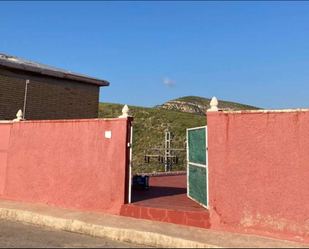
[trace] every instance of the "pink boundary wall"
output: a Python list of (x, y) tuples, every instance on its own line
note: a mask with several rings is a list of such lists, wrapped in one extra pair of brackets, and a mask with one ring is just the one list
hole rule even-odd
[(7, 123), (0, 123), (0, 196), (4, 194), (5, 187), (6, 169), (8, 154), (9, 144), (11, 128), (11, 124)]
[(305, 110), (272, 112), (208, 112), (209, 166), (209, 177), (210, 207), (212, 228), (220, 230), (261, 235), (304, 242), (309, 243), (309, 111)]
[[(97, 120), (42, 121), (0, 124), (0, 197), (6, 199), (37, 203), (77, 209), (105, 212), (113, 214), (119, 214), (121, 207), (126, 201), (126, 184), (128, 152), (129, 131), (131, 123), (131, 119), (118, 119), (104, 120)], [(105, 131), (111, 131), (112, 135), (110, 139), (105, 137)]]

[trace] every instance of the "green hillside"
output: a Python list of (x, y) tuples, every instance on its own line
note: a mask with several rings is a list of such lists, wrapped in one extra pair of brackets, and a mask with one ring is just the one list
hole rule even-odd
[[(164, 168), (153, 159), (150, 164), (144, 162), (144, 150), (149, 148), (149, 144), (156, 146), (162, 146), (165, 138), (164, 131), (168, 125), (170, 130), (175, 136), (173, 143), (173, 147), (179, 148), (183, 148), (186, 140), (186, 129), (195, 127), (204, 126), (206, 125), (206, 117), (198, 115), (177, 112), (152, 108), (148, 108), (132, 106), (129, 106), (130, 110), (130, 114), (134, 117), (133, 130), (134, 128), (133, 145), (133, 172), (145, 172), (162, 171)], [(115, 118), (122, 114), (123, 105), (118, 104), (100, 103), (100, 118)], [(185, 153), (179, 153), (180, 159), (178, 167), (175, 165), (174, 170), (178, 170), (185, 169)], [(155, 154), (152, 150), (147, 150), (148, 153)]]
[[(181, 106), (184, 110), (176, 108), (172, 110), (155, 107), (156, 108), (149, 108), (130, 106), (130, 113), (134, 118), (133, 129), (134, 127), (133, 146), (133, 171), (136, 173), (140, 173), (145, 172), (150, 173), (154, 171), (163, 171), (163, 165), (158, 164), (157, 160), (153, 159), (150, 164), (144, 162), (144, 151), (146, 150), (148, 154), (156, 154), (156, 152), (150, 149), (150, 145), (154, 147), (162, 147), (165, 137), (164, 131), (168, 127), (171, 132), (175, 134), (173, 145), (174, 148), (184, 148), (184, 144), (186, 140), (186, 129), (203, 126), (207, 125), (207, 118), (204, 114), (209, 106), (210, 99), (206, 99), (197, 97), (187, 97), (176, 100), (182, 102)], [(116, 118), (122, 114), (122, 109), (124, 105), (120, 104), (100, 103), (100, 118)], [(231, 110), (237, 110), (260, 109), (258, 108), (231, 102), (219, 101), (219, 107)], [(178, 165), (174, 165), (173, 170), (182, 170), (186, 169), (185, 154), (181, 152), (177, 154), (180, 158)], [(188, 104), (192, 108), (192, 105), (198, 108), (198, 109), (189, 109)], [(190, 113), (193, 110), (197, 110)]]

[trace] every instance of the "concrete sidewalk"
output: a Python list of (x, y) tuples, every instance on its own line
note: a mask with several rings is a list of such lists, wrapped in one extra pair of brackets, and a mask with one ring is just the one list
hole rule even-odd
[(160, 247), (169, 248), (180, 247), (219, 248), (308, 248), (308, 245), (278, 240), (255, 236), (243, 235), (215, 231), (195, 228), (170, 224), (110, 215), (99, 213), (95, 213), (51, 207), (42, 205), (16, 202), (0, 200), (0, 219), (4, 219), (54, 228), (66, 231), (99, 237), (106, 237), (113, 240), (154, 247)]

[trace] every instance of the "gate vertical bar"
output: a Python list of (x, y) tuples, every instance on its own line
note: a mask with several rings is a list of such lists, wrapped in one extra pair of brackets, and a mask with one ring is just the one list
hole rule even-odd
[(187, 195), (188, 197), (190, 196), (189, 189), (190, 191), (189, 180), (189, 131), (187, 128)]
[(132, 167), (133, 151), (133, 128), (131, 125), (130, 145), (130, 153), (129, 170), (129, 197), (128, 199), (129, 205), (132, 201)]
[(208, 149), (208, 126), (206, 126), (206, 130), (205, 135), (206, 133), (206, 140), (205, 138), (206, 144), (206, 166), (207, 164), (206, 171), (206, 182), (207, 198), (207, 209), (209, 209), (209, 166)]

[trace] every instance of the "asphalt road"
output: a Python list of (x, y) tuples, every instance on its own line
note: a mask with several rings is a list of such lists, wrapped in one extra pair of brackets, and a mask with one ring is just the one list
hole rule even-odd
[(0, 221), (0, 248), (146, 248), (141, 246), (136, 246), (131, 244), (112, 241), (108, 239), (102, 238), (95, 238), (88, 236), (80, 235), (48, 228), (45, 228), (31, 225), (1, 220)]

